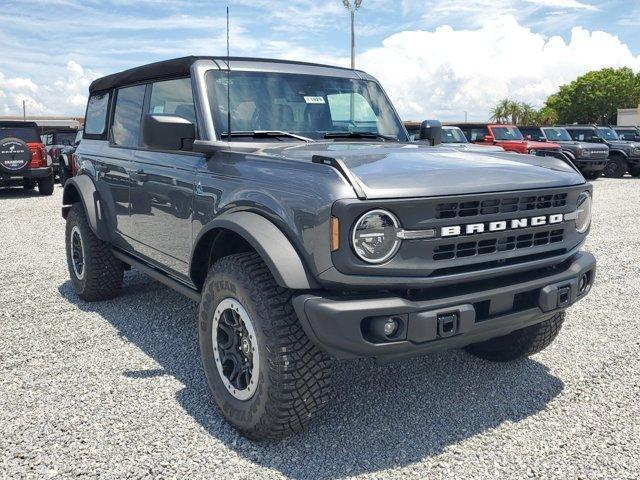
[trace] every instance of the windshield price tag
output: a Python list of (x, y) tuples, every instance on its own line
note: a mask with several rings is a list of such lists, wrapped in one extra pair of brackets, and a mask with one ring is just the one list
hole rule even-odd
[(325, 104), (325, 100), (324, 97), (320, 96), (304, 96), (304, 99), (307, 104)]

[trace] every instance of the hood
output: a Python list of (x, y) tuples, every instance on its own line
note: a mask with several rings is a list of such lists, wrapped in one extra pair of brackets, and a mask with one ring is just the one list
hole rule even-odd
[(502, 147), (494, 145), (483, 145), (468, 143), (458, 143), (455, 142), (451, 143), (443, 143), (439, 146), (443, 148), (453, 148), (464, 151), (479, 152), (503, 152), (505, 151)]
[(631, 148), (640, 147), (640, 143), (631, 141), (617, 140), (607, 140), (608, 144), (610, 147), (626, 149), (624, 148)]
[(553, 143), (557, 143), (564, 147), (570, 147), (579, 148), (583, 150), (605, 150), (608, 148), (606, 144), (599, 143), (595, 143), (576, 141), (571, 140), (569, 141), (556, 141)]
[(440, 196), (559, 187), (585, 183), (583, 176), (565, 162), (552, 157), (542, 157), (504, 152), (463, 151), (448, 147), (437, 147), (415, 144), (352, 142), (315, 142), (302, 145), (263, 149), (260, 153), (286, 159), (310, 162), (315, 155), (340, 159), (353, 175), (362, 188), (367, 198), (371, 199)]
[(505, 143), (526, 145), (528, 149), (559, 149), (559, 144), (552, 142), (541, 142), (530, 140), (496, 140), (500, 143)]

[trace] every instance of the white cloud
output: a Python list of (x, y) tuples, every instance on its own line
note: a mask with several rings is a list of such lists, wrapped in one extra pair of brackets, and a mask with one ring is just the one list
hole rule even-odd
[(376, 76), (386, 89), (404, 118), (409, 119), (439, 118), (447, 120), (464, 118), (464, 111), (469, 112), (469, 119), (486, 120), (493, 105), (502, 98), (507, 97), (541, 106), (548, 95), (553, 93), (563, 84), (588, 71), (608, 67), (628, 66), (640, 71), (640, 58), (633, 55), (628, 47), (612, 34), (599, 31), (590, 32), (581, 27), (573, 27), (568, 43), (559, 36), (547, 38), (519, 24), (515, 17), (507, 15), (486, 20), (480, 28), (469, 30), (456, 30), (449, 26), (443, 26), (431, 31), (405, 31), (392, 35), (384, 40), (382, 46), (365, 51), (358, 58), (358, 67)]
[(593, 5), (588, 4), (580, 1), (574, 0), (527, 0), (528, 2), (548, 7), (558, 8), (573, 9), (582, 9), (595, 11), (599, 9)]

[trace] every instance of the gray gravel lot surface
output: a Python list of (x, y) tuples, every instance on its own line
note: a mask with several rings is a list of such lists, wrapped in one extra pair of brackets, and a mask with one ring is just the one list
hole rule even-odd
[(368, 360), (337, 364), (332, 407), (303, 434), (277, 444), (255, 444), (244, 439), (225, 423), (211, 400), (199, 362), (194, 303), (136, 272), (127, 273), (122, 295), (115, 300), (90, 304), (77, 299), (68, 280), (64, 251), (64, 223), (60, 216), (61, 188), (47, 199), (18, 190), (0, 192), (0, 478), (94, 476), (115, 477), (269, 478), (638, 478), (640, 465), (640, 179), (596, 181), (594, 223), (588, 246), (599, 260), (597, 284), (589, 297), (571, 310), (560, 336), (550, 348), (530, 359), (506, 365), (489, 364), (458, 350), (381, 367)]

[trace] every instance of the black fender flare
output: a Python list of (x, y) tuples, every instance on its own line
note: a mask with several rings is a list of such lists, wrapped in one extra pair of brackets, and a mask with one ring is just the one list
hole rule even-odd
[(609, 153), (609, 157), (611, 157), (613, 155), (621, 155), (625, 160), (628, 158), (628, 154), (622, 150), (618, 149), (610, 149)]
[(68, 154), (64, 153), (62, 153), (59, 158), (59, 160), (60, 164), (64, 164), (64, 167), (68, 169), (70, 169), (70, 157)]
[[(286, 288), (298, 290), (307, 290), (319, 287), (315, 279), (308, 270), (299, 254), (285, 234), (272, 222), (266, 218), (256, 213), (245, 211), (224, 213), (207, 224), (199, 233), (195, 243), (194, 253), (198, 250), (197, 246), (205, 235), (213, 229), (227, 229), (241, 236), (250, 244), (266, 263), (278, 284)], [(191, 264), (193, 269), (194, 256), (192, 257)]]
[(567, 150), (563, 149), (562, 152), (563, 153), (573, 162), (575, 162), (575, 155), (569, 150)]
[(86, 175), (81, 175), (70, 178), (65, 184), (63, 195), (62, 217), (66, 219), (72, 204), (80, 202), (82, 203), (89, 225), (96, 236), (103, 241), (110, 241), (110, 238), (107, 219), (104, 213), (103, 206), (98, 192), (94, 183), (90, 177)]

